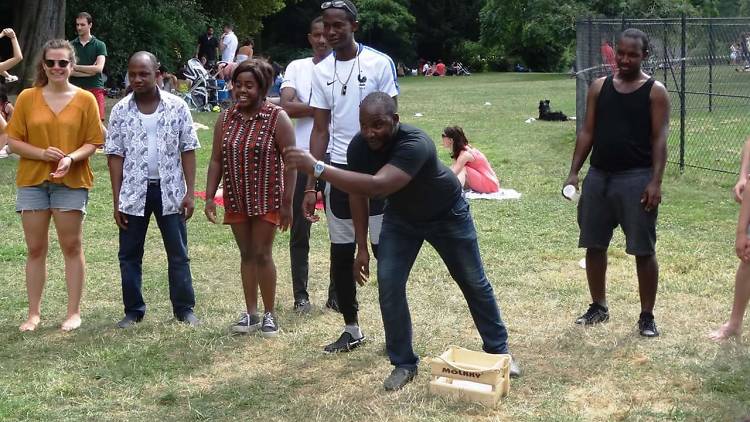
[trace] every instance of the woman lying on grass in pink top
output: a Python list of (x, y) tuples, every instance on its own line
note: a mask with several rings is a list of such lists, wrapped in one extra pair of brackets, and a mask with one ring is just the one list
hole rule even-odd
[(461, 127), (454, 126), (445, 128), (442, 134), (443, 146), (451, 150), (451, 157), (453, 161), (451, 169), (458, 178), (464, 188), (472, 190), (479, 193), (494, 193), (499, 191), (500, 187), (500, 183), (495, 173), (484, 155), (477, 149), (472, 147), (469, 143)]

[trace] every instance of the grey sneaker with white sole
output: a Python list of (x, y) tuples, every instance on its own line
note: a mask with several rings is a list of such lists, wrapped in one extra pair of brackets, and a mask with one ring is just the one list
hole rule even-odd
[(267, 312), (263, 315), (262, 324), (260, 330), (262, 337), (272, 338), (277, 336), (279, 332), (279, 328), (274, 316), (271, 312)]
[(261, 320), (257, 314), (250, 314), (245, 312), (240, 314), (240, 318), (236, 323), (232, 325), (231, 330), (232, 332), (237, 333), (246, 334), (257, 331), (261, 328)]

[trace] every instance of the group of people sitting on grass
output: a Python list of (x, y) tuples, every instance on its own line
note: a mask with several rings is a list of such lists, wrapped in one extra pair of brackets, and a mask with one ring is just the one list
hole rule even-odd
[(457, 76), (468, 75), (470, 74), (460, 62), (452, 62), (450, 66), (448, 66), (440, 59), (435, 62), (424, 61), (420, 60), (418, 72), (420, 74), (427, 77), (432, 76)]
[[(276, 231), (291, 229), (290, 250), (295, 312), (306, 314), (312, 310), (308, 290), (310, 225), (319, 220), (315, 210), (319, 193), (323, 195), (330, 243), (330, 284), (326, 306), (341, 313), (344, 325), (338, 338), (323, 348), (324, 353), (350, 352), (367, 342), (358, 317), (357, 287), (369, 280), (371, 252), (378, 261), (378, 293), (387, 353), (394, 369), (384, 382), (385, 390), (399, 390), (417, 375), (419, 359), (412, 346), (412, 324), (405, 291), (410, 272), (424, 242), (432, 244), (460, 288), (487, 353), (509, 354), (508, 335), (492, 286), (484, 270), (473, 219), (463, 192), (466, 187), (481, 192), (496, 191), (501, 184), (483, 154), (469, 144), (461, 127), (446, 127), (441, 137), (453, 160), (450, 168), (438, 159), (435, 143), (422, 129), (401, 122), (397, 110), (399, 90), (392, 60), (386, 55), (354, 40), (358, 24), (358, 9), (348, 0), (322, 3), (322, 16), (312, 21), (308, 35), (313, 56), (290, 63), (285, 74), (279, 106), (266, 99), (275, 75), (270, 63), (252, 58), (239, 63), (231, 74), (233, 103), (215, 122), (206, 182), (204, 214), (210, 222), (228, 225), (237, 244), (245, 307), (230, 330), (275, 338), (280, 332), (276, 302), (277, 272), (272, 253)], [(120, 271), (124, 314), (116, 326), (125, 330), (143, 321), (147, 311), (142, 289), (144, 245), (152, 214), (155, 218), (167, 252), (170, 299), (175, 320), (198, 326), (187, 241), (187, 223), (195, 209), (196, 151), (200, 146), (188, 107), (182, 99), (158, 88), (159, 60), (147, 50), (134, 53), (127, 64), (132, 92), (111, 108), (106, 136), (95, 96), (69, 83), (77, 59), (74, 48), (65, 40), (49, 40), (44, 46), (34, 87), (20, 93), (15, 111), (4, 131), (14, 152), (21, 156), (16, 175), (16, 208), (22, 222), (27, 249), (26, 284), (29, 302), (28, 317), (19, 330), (32, 332), (40, 324), (50, 222), (54, 222), (65, 264), (69, 308), (61, 329), (68, 332), (81, 326), (81, 297), (86, 268), (82, 244), (82, 227), (94, 178), (89, 159), (101, 145), (107, 157), (113, 202), (113, 219), (118, 228)], [(579, 186), (578, 174), (588, 155), (592, 156), (578, 206), (579, 246), (586, 249), (587, 276), (593, 304), (574, 322), (589, 326), (609, 320), (605, 289), (607, 251), (615, 226), (623, 226), (628, 253), (635, 256), (641, 300), (638, 330), (643, 337), (659, 336), (653, 313), (658, 281), (658, 267), (655, 254), (656, 220), (666, 157), (669, 99), (664, 86), (640, 70), (649, 52), (648, 37), (636, 29), (621, 33), (617, 45), (618, 74), (595, 81), (588, 94), (586, 121), (578, 137), (566, 185)], [(750, 291), (750, 199), (744, 198), (737, 233), (737, 254), (741, 259), (732, 320), (711, 336), (718, 339), (738, 335)], [(750, 166), (750, 146), (743, 155), (743, 175)], [(521, 374), (515, 357), (510, 364), (511, 377)], [(216, 207), (222, 186), (223, 216)], [(750, 196), (743, 182), (736, 190)], [(338, 77), (349, 71), (351, 78)]]

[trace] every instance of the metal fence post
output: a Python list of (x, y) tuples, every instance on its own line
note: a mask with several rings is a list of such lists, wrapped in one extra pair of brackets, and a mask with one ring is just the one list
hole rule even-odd
[(664, 88), (669, 89), (667, 83), (668, 76), (667, 75), (667, 67), (672, 68), (672, 63), (669, 59), (669, 28), (666, 22), (664, 22), (664, 40), (662, 41), (662, 45), (664, 56), (664, 63), (662, 64), (662, 68), (664, 71)]
[[(588, 46), (587, 64), (586, 68), (589, 68), (593, 66), (592, 49), (592, 44), (593, 20), (592, 16), (589, 16), (587, 22), (588, 29), (587, 33), (588, 37)], [(587, 86), (590, 85), (592, 79), (587, 71), (586, 78)]]
[(709, 18), (708, 30), (709, 34), (709, 76), (708, 86), (709, 94), (709, 112), (713, 112), (713, 72), (715, 53), (714, 31), (713, 28), (713, 19)]
[(679, 162), (680, 172), (684, 174), (685, 164), (685, 139), (686, 107), (686, 34), (686, 28), (687, 24), (686, 19), (686, 14), (683, 12), (681, 19), (681, 53), (680, 62), (681, 62), (679, 95), (680, 99), (680, 149)]

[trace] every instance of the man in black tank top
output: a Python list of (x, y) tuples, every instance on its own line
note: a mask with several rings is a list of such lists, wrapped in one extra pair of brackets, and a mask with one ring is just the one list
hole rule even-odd
[(640, 334), (647, 337), (659, 336), (653, 314), (658, 282), (658, 265), (655, 255), (657, 207), (661, 201), (661, 184), (667, 156), (666, 143), (669, 124), (669, 98), (665, 87), (641, 70), (641, 63), (648, 55), (648, 39), (645, 33), (635, 29), (628, 29), (619, 36), (616, 51), (617, 73), (613, 76), (598, 79), (591, 86), (588, 93), (585, 123), (578, 136), (569, 174), (565, 184), (578, 188), (579, 180), (578, 174), (587, 156), (591, 153), (590, 168), (583, 184), (578, 210), (578, 222), (580, 229), (579, 247), (586, 248), (587, 276), (592, 302), (587, 312), (576, 320), (576, 324), (591, 325), (607, 321), (609, 317), (606, 296), (607, 251), (615, 227), (621, 226), (626, 238), (626, 252), (636, 257), (641, 309), (638, 325)]

